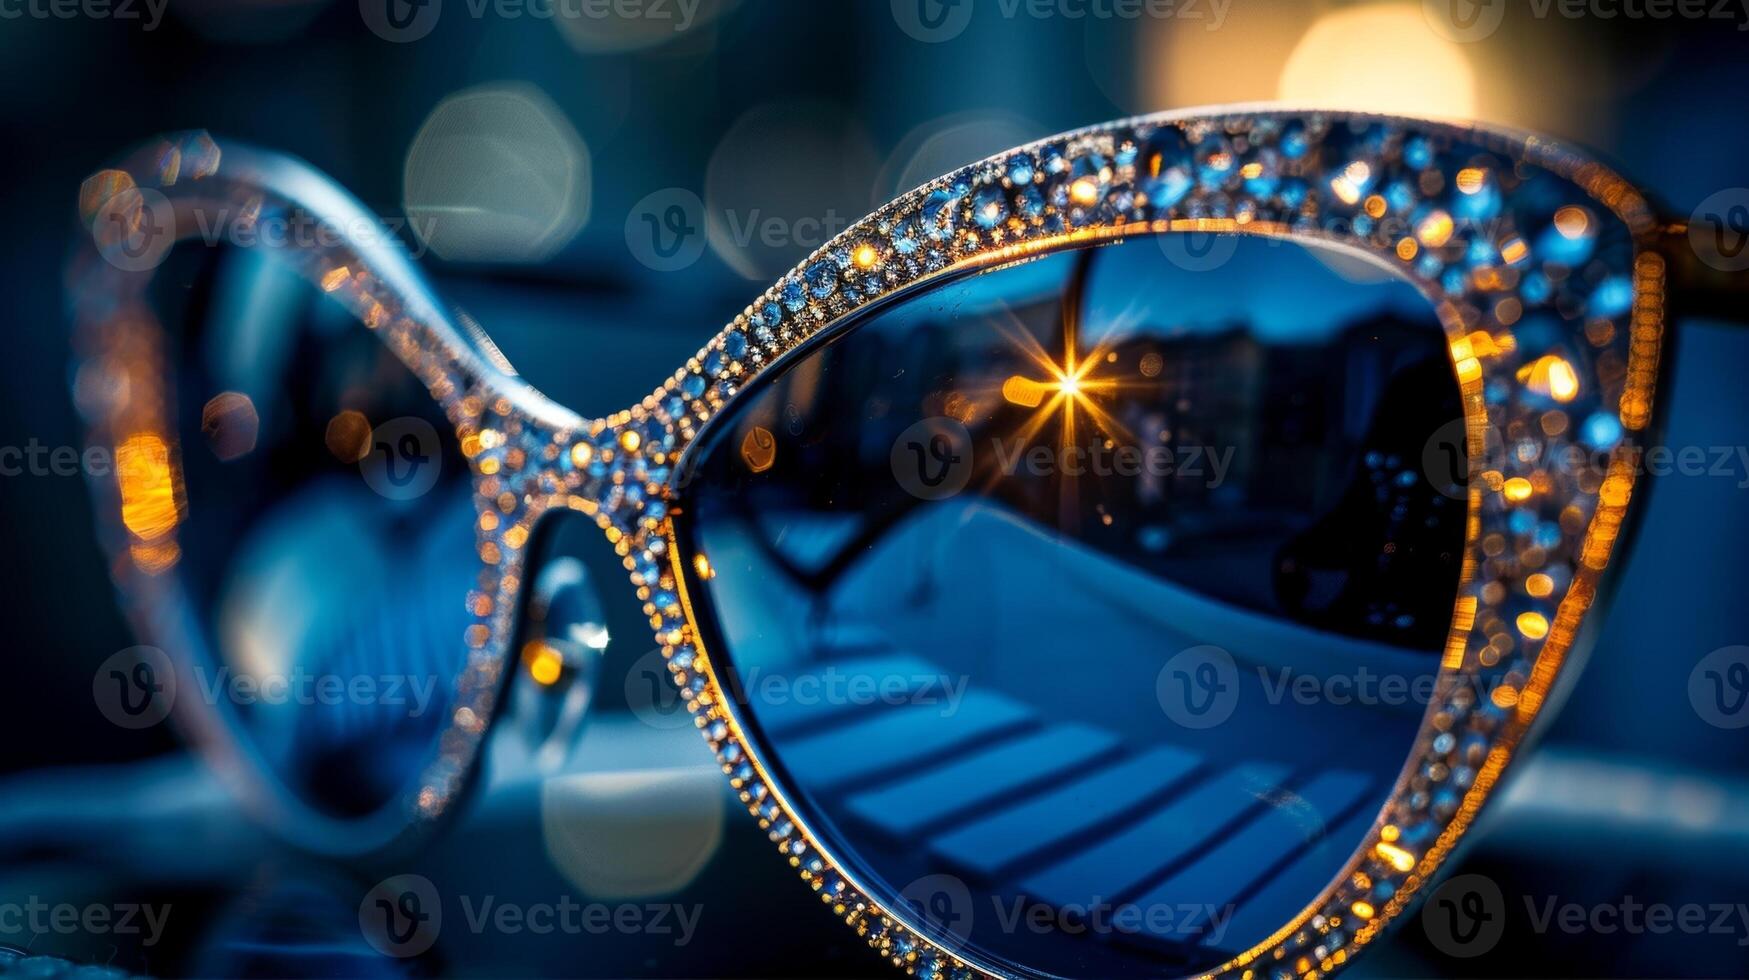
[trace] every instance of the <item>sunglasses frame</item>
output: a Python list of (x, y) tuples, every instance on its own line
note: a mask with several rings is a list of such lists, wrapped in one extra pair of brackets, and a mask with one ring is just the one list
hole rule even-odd
[[(747, 382), (807, 351), (850, 313), (953, 276), (1133, 236), (1189, 232), (1243, 233), (1347, 249), (1394, 269), (1429, 299), (1445, 329), (1464, 407), (1470, 470), (1466, 558), (1435, 692), (1403, 769), (1367, 838), (1338, 875), (1288, 923), (1207, 975), (1302, 974), (1339, 968), (1408, 907), (1463, 836), (1538, 716), (1571, 678), (1604, 573), (1626, 521), (1653, 408), (1665, 335), (1669, 234), (1639, 191), (1599, 163), (1549, 139), (1509, 130), (1362, 113), (1242, 107), (1147, 116), (1087, 128), (1011, 150), (929, 182), (854, 224), (783, 277), (638, 406), (589, 421), (552, 403), (510, 373), (489, 343), (468, 343), (400, 252), (345, 239), (294, 253), (305, 274), (382, 336), (443, 404), (473, 468), (482, 574), (450, 722), (409, 797), (370, 833), (326, 824), (313, 834), (267, 772), (242, 780), (278, 830), (313, 847), (353, 853), (378, 849), (455, 809), (509, 676), (526, 542), (543, 514), (565, 508), (592, 516), (623, 560), (688, 708), (745, 806), (822, 902), (892, 964), (920, 977), (1025, 974), (1024, 964), (986, 962), (913, 914), (875, 900), (807, 824), (771, 772), (701, 639), (697, 609), (706, 558), (687, 554), (674, 530), (674, 490), (687, 471), (686, 450)], [(119, 268), (97, 215), (231, 205), (266, 214), (301, 208), (337, 222), (369, 219), (362, 208), (308, 168), (194, 134), (163, 141), (88, 182), (81, 204), (90, 242), (73, 263), (74, 312), (104, 396), (84, 405), (93, 445), (114, 446), (151, 433), (170, 446), (155, 323), (138, 298), (148, 272)], [(121, 521), (125, 479), (94, 480), (118, 586), (137, 626), (185, 664), (193, 631), (174, 586), (174, 530), (148, 540)], [(1533, 234), (1582, 222), (1598, 281), (1546, 277), (1529, 266)], [(1562, 472), (1553, 453), (1580, 448), (1577, 419), (1613, 418), (1620, 434), (1604, 468)], [(209, 706), (195, 704), (182, 721), (225, 773), (248, 771), (237, 742)], [(1482, 459), (1490, 427), (1516, 441), (1534, 431), (1545, 452)], [(1575, 423), (1551, 433), (1537, 421), (1555, 409)]]

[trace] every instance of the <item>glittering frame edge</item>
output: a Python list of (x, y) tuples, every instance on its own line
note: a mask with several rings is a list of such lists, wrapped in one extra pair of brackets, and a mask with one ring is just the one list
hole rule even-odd
[[(1397, 868), (1377, 848), (1392, 843), (1390, 813), (1404, 800), (1410, 776), (1436, 734), (1431, 718), (1453, 689), (1451, 658), (1463, 654), (1475, 608), (1465, 611), (1461, 591), (1438, 687), (1399, 777), (1364, 841), (1337, 876), (1294, 918), (1263, 940), (1203, 976), (1251, 976), (1256, 968), (1284, 960), (1296, 975), (1339, 968), (1407, 908), (1460, 840), (1538, 716), (1562, 672), (1627, 514), (1638, 461), (1635, 447), (1611, 452), (1609, 475), (1616, 500), (1601, 496), (1586, 529), (1574, 579), (1562, 596), (1507, 725), (1489, 742), (1486, 762), (1431, 846), (1406, 869)], [(1625, 225), (1633, 242), (1634, 297), (1629, 317), (1631, 336), (1623, 415), (1638, 414), (1636, 431), (1650, 423), (1665, 315), (1664, 266), (1651, 207), (1633, 186), (1606, 168), (1558, 142), (1520, 131), (1375, 114), (1269, 107), (1157, 114), (1092, 126), (1018, 147), (929, 182), (852, 225), (787, 273), (758, 302), (776, 302), (785, 283), (800, 282), (814, 264), (867, 238), (883, 218), (911, 211), (930, 194), (1019, 154), (1142, 126), (1216, 124), (1234, 120), (1314, 116), (1337, 122), (1372, 122), (1454, 139), (1540, 168), (1573, 184)], [(880, 906), (826, 850), (765, 764), (758, 740), (749, 737), (703, 644), (691, 593), (699, 583), (669, 520), (659, 526), (685, 624), (680, 635), (658, 629), (657, 638), (698, 725), (751, 812), (827, 905), (893, 965), (922, 977), (961, 968), (1000, 977), (916, 926), (907, 914)], [(1243, 227), (1225, 219), (1171, 219), (1075, 233), (1016, 246), (983, 250), (825, 318), (778, 356), (786, 357), (865, 304), (960, 273), (980, 271), (1028, 256), (1142, 235), (1189, 231), (1234, 231), (1303, 240), (1313, 238), (1282, 227)], [(1401, 887), (1387, 903), (1362, 917), (1344, 891), (1356, 874), (1399, 877)], [(749, 330), (755, 313), (751, 305), (709, 342), (687, 366), (694, 373), (731, 333)], [(1477, 381), (1461, 381), (1467, 422), (1487, 424)], [(1450, 339), (1466, 327), (1453, 310), (1414, 281), (1435, 306)], [(1317, 943), (1351, 916), (1362, 921), (1345, 943)], [(673, 654), (689, 645), (695, 650), (690, 670), (675, 665)], [(1477, 488), (1469, 501), (1473, 545), (1482, 490)], [(651, 398), (670, 393), (686, 374), (685, 368)], [(620, 426), (635, 421), (635, 409), (608, 420)], [(1474, 575), (1473, 555), (1466, 554), (1463, 587)], [(700, 420), (706, 422), (727, 407), (732, 393)], [(1351, 241), (1324, 237), (1322, 243), (1353, 246)]]

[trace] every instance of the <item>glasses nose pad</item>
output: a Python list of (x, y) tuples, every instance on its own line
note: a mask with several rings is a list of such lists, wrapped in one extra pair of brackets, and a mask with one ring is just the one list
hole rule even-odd
[(603, 654), (609, 644), (610, 633), (595, 579), (586, 565), (575, 557), (560, 555), (543, 562), (534, 575), (523, 618), (518, 671), (512, 691), (510, 730), (522, 743), (538, 772), (549, 773), (564, 767), (579, 740), (599, 682)]

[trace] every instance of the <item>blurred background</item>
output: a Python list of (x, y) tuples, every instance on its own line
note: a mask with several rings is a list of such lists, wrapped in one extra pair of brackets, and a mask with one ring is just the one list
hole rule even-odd
[[(1740, 90), (1749, 54), (1749, 5), (1560, 4), (1200, 0), (1148, 7), (1106, 2), (666, 0), (553, 8), (538, 0), (171, 0), (149, 4), (0, 0), (0, 206), (8, 349), (0, 361), (0, 446), (82, 446), (70, 389), (72, 355), (63, 285), (81, 182), (124, 149), (163, 131), (197, 128), (303, 157), (395, 223), (444, 296), (480, 322), (533, 384), (587, 416), (633, 403), (794, 262), (878, 204), (948, 168), (1068, 128), (1159, 109), (1263, 99), (1480, 119), (1538, 130), (1592, 147), (1681, 216), (1716, 192), (1749, 184)], [(161, 938), (38, 930), (0, 917), (0, 944), (151, 974), (882, 975), (889, 970), (819, 906), (736, 803), (689, 724), (650, 724), (628, 677), (649, 668), (638, 609), (612, 609), (598, 708), (573, 772), (539, 779), (494, 743), (486, 786), (447, 835), (416, 856), (332, 867), (286, 851), (252, 828), (161, 726), (134, 732), (106, 723), (91, 695), (97, 665), (134, 642), (117, 611), (80, 476), (1, 476), (8, 678), (0, 688), (0, 902), (171, 903)], [(1748, 644), (1749, 472), (1737, 456), (1729, 472), (1655, 478), (1587, 669), (1535, 754), (1485, 817), (1453, 873), (1483, 873), (1507, 895), (1504, 939), (1473, 956), (1455, 957), (1411, 917), (1355, 968), (1364, 975), (1716, 976), (1749, 970), (1749, 782), (1749, 709), (1722, 716), (1691, 699), (1689, 680), (1703, 660), (1744, 662), (1727, 648)], [(455, 891), (532, 903), (599, 898), (702, 910), (687, 941), (649, 929), (563, 935), (448, 930), (428, 956), (384, 958), (359, 937), (358, 900), (377, 880), (420, 873)], [(1664, 406), (1667, 443), (1738, 451), (1749, 444), (1749, 330), (1683, 323)], [(1524, 896), (1602, 907), (1637, 902), (1730, 909), (1717, 930), (1537, 928)]]

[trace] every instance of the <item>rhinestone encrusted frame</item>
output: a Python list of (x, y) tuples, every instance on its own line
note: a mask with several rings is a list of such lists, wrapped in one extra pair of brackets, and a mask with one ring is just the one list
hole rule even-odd
[[(478, 353), (423, 295), (406, 261), (343, 242), (296, 256), (310, 277), (382, 335), (442, 401), (473, 464), (482, 568), (451, 725), (404, 810), (415, 823), (442, 815), (465, 783), (505, 679), (525, 542), (542, 513), (564, 506), (593, 516), (626, 564), (680, 691), (742, 801), (823, 902), (895, 966), (926, 979), (983, 974), (967, 953), (940, 946), (902, 910), (885, 907), (849, 877), (771, 779), (696, 634), (694, 570), (671, 534), (669, 490), (685, 449), (749, 380), (864, 305), (948, 276), (1126, 236), (1192, 231), (1245, 233), (1336, 244), (1395, 268), (1433, 302), (1448, 335), (1471, 447), (1468, 553), (1437, 690), (1405, 767), (1369, 838), (1338, 877), (1290, 923), (1213, 974), (1305, 976), (1337, 969), (1407, 906), (1468, 826), (1560, 678), (1625, 519), (1652, 406), (1664, 328), (1664, 268), (1650, 207), (1627, 182), (1570, 149), (1527, 134), (1361, 114), (1263, 109), (1150, 116), (1091, 128), (1021, 147), (938, 178), (853, 225), (786, 275), (639, 405), (603, 419), (582, 420), (545, 399)], [(149, 316), (129, 299), (138, 285), (88, 256), (74, 266), (102, 279), (76, 306), (95, 366), (133, 384), (86, 409), (96, 444), (113, 445), (131, 432), (168, 429), (151, 373)], [(163, 142), (108, 184), (245, 204), (259, 213), (308, 205), (308, 198), (246, 152), (230, 170), (204, 133)], [(139, 560), (167, 542), (143, 541), (118, 523), (114, 480), (99, 487), (120, 586), (141, 626), (164, 636), (174, 577)], [(185, 174), (170, 158), (209, 161)], [(1482, 458), (1491, 431), (1505, 451)]]

